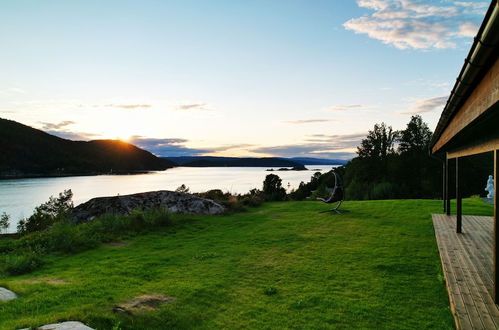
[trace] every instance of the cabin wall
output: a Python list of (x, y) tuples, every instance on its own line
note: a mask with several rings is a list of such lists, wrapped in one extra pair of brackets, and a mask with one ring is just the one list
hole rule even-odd
[(499, 59), (497, 59), (491, 69), (487, 72), (460, 109), (458, 111), (451, 120), (432, 149), (433, 153), (437, 152), (455, 136), (467, 126), (499, 101)]

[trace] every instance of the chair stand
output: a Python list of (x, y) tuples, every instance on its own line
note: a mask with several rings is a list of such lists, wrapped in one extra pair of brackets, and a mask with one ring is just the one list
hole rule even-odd
[(336, 207), (332, 209), (323, 211), (319, 211), (318, 213), (337, 212), (335, 213), (340, 214), (343, 213), (339, 211), (339, 208), (343, 201), (340, 201)]

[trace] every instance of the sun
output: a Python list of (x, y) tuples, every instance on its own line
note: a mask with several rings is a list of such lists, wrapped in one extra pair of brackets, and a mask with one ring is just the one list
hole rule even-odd
[(115, 139), (123, 142), (127, 142), (127, 143), (131, 141), (132, 140), (132, 136), (130, 135), (119, 135), (115, 137)]
[(129, 143), (133, 138), (133, 136), (127, 128), (121, 125), (116, 127), (106, 129), (106, 132), (101, 136), (105, 139), (111, 139), (118, 140)]

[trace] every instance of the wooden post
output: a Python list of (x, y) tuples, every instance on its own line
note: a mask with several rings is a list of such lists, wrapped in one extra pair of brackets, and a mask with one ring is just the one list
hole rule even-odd
[(443, 166), (442, 177), (442, 199), (444, 203), (444, 213), (448, 212), (447, 211), (447, 198), (446, 200), (447, 193), (445, 190), (445, 184), (446, 180), (447, 170), (446, 162), (442, 162)]
[(499, 214), (498, 205), (498, 198), (497, 189), (499, 185), (498, 183), (499, 167), (499, 150), (495, 150), (494, 153), (494, 200), (494, 239), (493, 255), (494, 269), (494, 301), (497, 305), (499, 302), (499, 273), (498, 269), (499, 263), (498, 257), (499, 259), (498, 230), (498, 218)]
[(461, 234), (462, 230), (462, 202), (461, 193), (459, 187), (459, 157), (456, 157), (456, 170), (455, 168), (456, 174), (456, 225), (456, 232)]
[(446, 176), (445, 174), (446, 180), (446, 184), (445, 182), (446, 188), (446, 213), (449, 217), (451, 213), (450, 197), (449, 188), (449, 162), (448, 155), (446, 155)]

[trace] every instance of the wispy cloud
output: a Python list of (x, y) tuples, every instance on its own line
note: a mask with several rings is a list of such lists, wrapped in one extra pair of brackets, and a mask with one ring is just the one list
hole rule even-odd
[(66, 139), (78, 141), (85, 141), (90, 140), (98, 136), (92, 133), (78, 132), (71, 131), (67, 129), (67, 127), (76, 123), (72, 121), (62, 121), (58, 123), (38, 122), (42, 125), (40, 128), (47, 133), (53, 135)]
[(284, 123), (293, 124), (302, 124), (319, 123), (332, 122), (337, 120), (329, 119), (306, 119), (302, 120), (299, 120), (283, 121)]
[(106, 104), (103, 106), (108, 107), (114, 108), (129, 109), (143, 109), (150, 108), (153, 106), (149, 104)]
[(357, 104), (352, 104), (348, 105), (336, 105), (330, 106), (325, 108), (325, 110), (330, 111), (345, 111), (359, 109), (364, 109), (368, 108), (368, 106)]
[(181, 104), (176, 106), (176, 109), (179, 110), (207, 110), (207, 104), (205, 103), (191, 103), (187, 104)]
[(478, 29), (478, 24), (481, 20), (487, 6), (487, 2), (441, 2), (437, 6), (433, 2), (418, 0), (357, 0), (358, 7), (370, 9), (374, 12), (369, 15), (351, 19), (343, 24), (345, 28), (359, 34), (366, 34), (371, 38), (376, 39), (400, 49), (433, 49), (454, 48), (463, 37), (471, 37), (475, 35)]
[(326, 144), (336, 149), (344, 149), (353, 148), (357, 147), (360, 143), (362, 139), (366, 137), (367, 133), (356, 133), (352, 134), (338, 135), (334, 135), (316, 134), (308, 135), (305, 141), (308, 142), (317, 143), (322, 145)]
[(443, 96), (439, 97), (436, 97), (424, 99), (420, 99), (416, 100), (408, 110), (400, 112), (402, 114), (419, 114), (433, 111), (434, 110), (438, 109), (442, 110), (445, 105), (448, 98), (447, 96)]
[(257, 153), (269, 154), (278, 157), (286, 157), (284, 158), (299, 157), (325, 158), (332, 159), (340, 159), (347, 160), (353, 158), (356, 152), (340, 151), (331, 150), (323, 148), (319, 148), (315, 145), (303, 144), (299, 144), (297, 145), (274, 146), (268, 147), (262, 147), (253, 149), (250, 151)]
[(251, 149), (252, 152), (259, 153), (269, 154), (280, 157), (307, 157), (330, 158), (349, 160), (355, 156), (354, 148), (358, 146), (363, 138), (365, 138), (366, 133), (354, 133), (356, 134), (338, 135), (331, 135), (319, 134), (309, 135), (304, 143), (300, 143), (291, 145), (273, 146), (264, 146)]
[(190, 141), (182, 138), (151, 138), (140, 136), (134, 136), (128, 141), (132, 144), (149, 151), (158, 156), (167, 156), (171, 157), (178, 156), (190, 156), (199, 155), (211, 152), (211, 150), (199, 149), (186, 147), (188, 146), (184, 145)]
[(58, 123), (39, 122), (44, 126), (42, 126), (42, 130), (59, 130), (70, 125), (75, 124), (75, 122), (71, 121), (62, 121)]
[(98, 137), (98, 135), (90, 133), (80, 132), (75, 132), (60, 130), (46, 130), (45, 132), (52, 135), (57, 136), (61, 138), (76, 141), (86, 141), (94, 139)]
[(26, 91), (20, 88), (14, 87), (10, 87), (12, 88), (8, 88), (1, 90), (0, 91), (0, 95), (24, 94), (26, 94)]
[(25, 94), (26, 92), (26, 91), (20, 88), (12, 87), (14, 88), (8, 88), (3, 91), (11, 93)]

